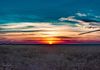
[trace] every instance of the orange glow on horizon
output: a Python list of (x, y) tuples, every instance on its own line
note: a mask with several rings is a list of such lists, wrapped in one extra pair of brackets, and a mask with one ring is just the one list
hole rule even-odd
[(50, 45), (54, 44), (58, 44), (62, 42), (60, 38), (50, 37), (46, 37), (48, 38), (42, 38), (42, 40), (40, 42), (44, 44), (50, 44)]

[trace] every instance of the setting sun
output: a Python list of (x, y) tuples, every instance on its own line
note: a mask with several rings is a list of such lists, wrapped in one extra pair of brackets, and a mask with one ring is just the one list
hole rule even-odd
[(48, 37), (46, 38), (42, 38), (41, 42), (45, 44), (57, 44), (61, 43), (61, 39), (59, 38), (52, 37)]

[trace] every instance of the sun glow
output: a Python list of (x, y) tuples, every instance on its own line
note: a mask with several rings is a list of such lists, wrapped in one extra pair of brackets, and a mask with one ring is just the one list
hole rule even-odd
[(45, 37), (47, 38), (43, 38), (41, 41), (42, 43), (47, 44), (57, 44), (61, 43), (61, 39), (60, 38), (52, 37)]
[(49, 31), (44, 32), (46, 31), (40, 32), (38, 32), (37, 36), (41, 38), (40, 39), (39, 42), (43, 44), (57, 44), (61, 43), (62, 39), (61, 41), (61, 37), (60, 39), (59, 36), (61, 33), (60, 31), (56, 31), (56, 30), (49, 29)]
[(54, 38), (47, 38), (48, 45), (49, 44), (53, 44), (54, 42)]

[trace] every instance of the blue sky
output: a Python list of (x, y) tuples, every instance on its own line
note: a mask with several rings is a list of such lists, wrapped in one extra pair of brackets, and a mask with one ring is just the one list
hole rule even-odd
[(0, 14), (14, 13), (21, 14), (30, 14), (46, 17), (51, 17), (49, 16), (54, 17), (69, 16), (74, 14), (79, 11), (82, 12), (88, 13), (87, 12), (98, 15), (100, 15), (100, 7), (99, 9), (100, 1), (98, 0), (0, 0)]

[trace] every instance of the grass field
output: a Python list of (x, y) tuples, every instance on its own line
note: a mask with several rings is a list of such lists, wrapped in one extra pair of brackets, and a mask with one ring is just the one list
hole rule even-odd
[(100, 70), (100, 45), (0, 45), (0, 70)]

